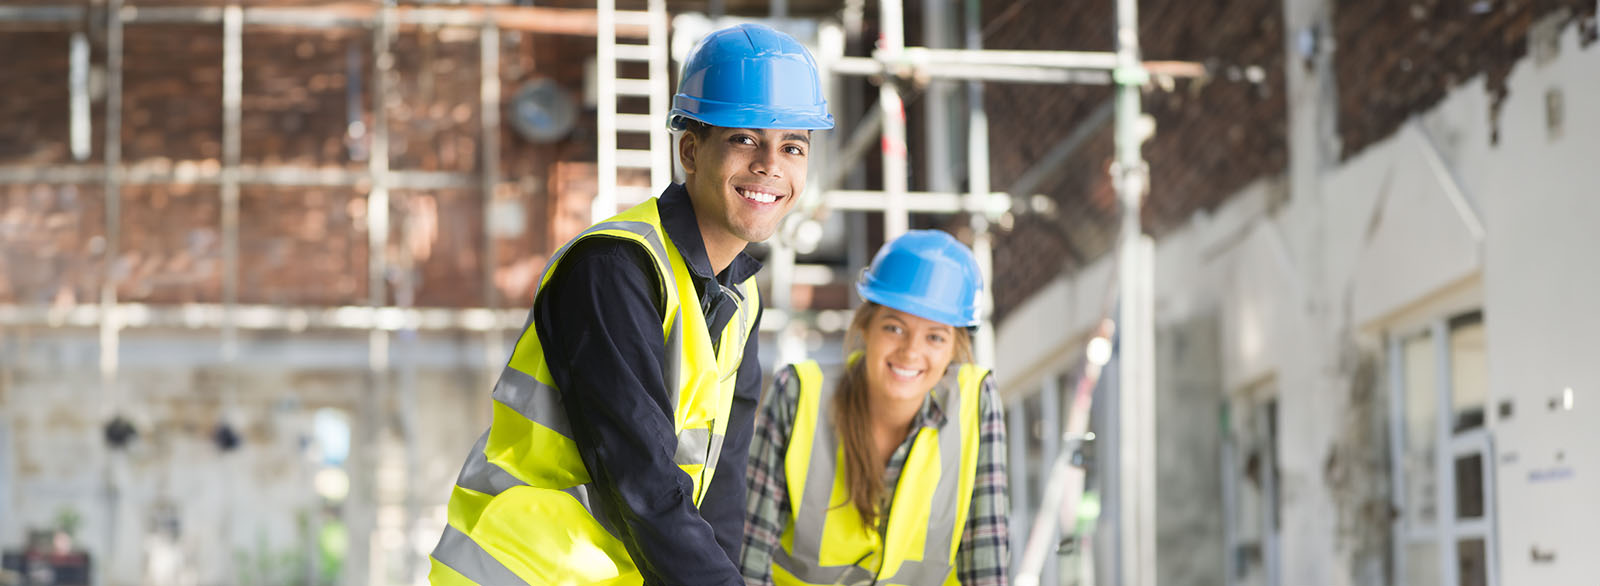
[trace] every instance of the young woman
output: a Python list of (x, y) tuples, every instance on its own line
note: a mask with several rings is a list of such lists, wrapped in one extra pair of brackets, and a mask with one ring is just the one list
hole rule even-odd
[(970, 329), (979, 324), (977, 296), (982, 284), (976, 261), (964, 245), (940, 231), (912, 231), (883, 246), (856, 286), (865, 303), (856, 311), (847, 335), (848, 358), (842, 372), (824, 373), (814, 360), (788, 366), (778, 372), (757, 421), (749, 460), (747, 515), (741, 569), (749, 585), (867, 584), (996, 586), (1006, 584), (1009, 558), (1004, 416), (988, 370), (971, 363)]

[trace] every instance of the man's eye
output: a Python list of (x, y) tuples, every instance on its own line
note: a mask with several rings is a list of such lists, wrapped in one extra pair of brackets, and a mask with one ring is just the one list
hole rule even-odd
[(791, 146), (786, 147), (786, 151), (793, 155), (801, 156), (805, 155), (804, 149), (800, 147), (791, 145)]
[(736, 143), (743, 144), (755, 144), (755, 140), (751, 137), (747, 135), (735, 135), (731, 140)]

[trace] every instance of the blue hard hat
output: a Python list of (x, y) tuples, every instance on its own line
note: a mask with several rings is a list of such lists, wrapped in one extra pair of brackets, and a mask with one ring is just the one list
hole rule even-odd
[(788, 35), (760, 24), (743, 24), (714, 31), (696, 44), (687, 57), (668, 120), (669, 128), (683, 130), (685, 118), (720, 127), (763, 129), (832, 129), (834, 124), (821, 89), (818, 67), (808, 49)]
[(980, 324), (978, 294), (983, 286), (981, 273), (975, 258), (967, 247), (945, 232), (934, 230), (913, 230), (882, 246), (856, 285), (858, 293), (866, 300), (954, 327), (974, 327)]

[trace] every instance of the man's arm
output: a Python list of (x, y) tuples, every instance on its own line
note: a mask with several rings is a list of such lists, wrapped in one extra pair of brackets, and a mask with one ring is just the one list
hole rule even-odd
[(721, 455), (713, 478), (702, 501), (701, 514), (712, 526), (718, 541), (732, 562), (738, 562), (743, 539), (746, 495), (746, 469), (755, 415), (761, 392), (762, 370), (759, 361), (758, 335), (761, 315), (758, 311), (754, 327), (745, 347), (737, 374), (736, 389)]
[(593, 498), (616, 522), (618, 534), (648, 584), (693, 585), (740, 584), (736, 570), (692, 500), (692, 481), (673, 461), (677, 443), (673, 417), (675, 409), (661, 371), (665, 353), (658, 299), (658, 282), (646, 253), (633, 243), (597, 239), (571, 249), (535, 304), (539, 335), (571, 425), (573, 438), (594, 485)]

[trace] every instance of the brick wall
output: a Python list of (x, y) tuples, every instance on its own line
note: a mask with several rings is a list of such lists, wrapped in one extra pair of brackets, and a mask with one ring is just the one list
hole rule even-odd
[[(583, 112), (571, 137), (552, 144), (531, 144), (511, 130), (509, 109), (502, 105), (496, 213), (521, 214), (493, 235), (495, 267), (485, 266), (484, 194), (481, 189), (391, 190), (389, 260), (410, 257), (416, 306), (477, 307), (486, 303), (484, 270), (492, 270), (499, 305), (524, 307), (551, 248), (577, 232), (570, 226), (546, 227), (555, 196), (585, 210), (593, 189), (593, 166), (570, 165), (594, 160), (593, 112)], [(301, 29), (251, 26), (243, 36), (242, 162), (247, 165), (366, 169), (371, 145), (373, 65), (372, 33), (362, 29)], [(368, 302), (367, 187), (245, 187), (241, 192), (239, 300), (246, 303), (330, 305)], [(125, 29), (122, 152), (124, 164), (214, 171), (220, 166), (222, 134), (221, 26), (134, 24)], [(477, 30), (409, 27), (396, 31), (387, 107), (391, 169), (475, 174), (481, 171), (480, 44)], [(87, 185), (0, 185), (0, 303), (94, 302), (104, 275), (105, 220), (98, 179)], [(217, 186), (129, 185), (123, 185), (119, 248), (112, 273), (121, 300), (155, 303), (218, 302), (221, 298), (221, 205)], [(0, 54), (19, 56), (0, 72), (0, 87), (21, 88), (0, 102), (0, 166), (70, 165), (67, 54), (73, 29), (89, 33), (92, 67), (105, 71), (104, 31), (87, 23), (0, 25)], [(502, 100), (509, 99), (523, 81), (536, 77), (553, 78), (581, 99), (584, 60), (593, 52), (593, 38), (504, 32), (500, 35)], [(104, 94), (93, 95), (91, 164), (104, 155)], [(135, 5), (220, 5), (222, 0), (139, 0)], [(398, 267), (386, 276), (389, 302), (394, 303), (403, 275)], [(555, 180), (557, 168), (590, 173), (588, 181)], [(590, 193), (560, 194), (563, 189), (587, 189)], [(311, 0), (295, 0), (294, 5), (329, 4)]]
[[(1276, 0), (1146, 0), (1140, 3), (1140, 36), (1145, 60), (1204, 61), (1214, 74), (1204, 82), (1178, 80), (1169, 87), (1152, 87), (1144, 93), (1145, 108), (1156, 120), (1157, 132), (1143, 150), (1151, 170), (1151, 188), (1143, 219), (1156, 236), (1184, 221), (1196, 210), (1210, 208), (1254, 179), (1282, 172), (1286, 159), (1286, 124), (1281, 3)], [(995, 294), (997, 317), (1060, 274), (1110, 251), (1114, 243), (1119, 208), (1106, 170), (1113, 158), (1111, 132), (1108, 125), (1062, 166), (1059, 178), (1038, 188), (1055, 201), (1053, 212), (1018, 214), (1011, 229), (997, 235)], [(1109, 86), (994, 84), (987, 85), (985, 100), (990, 124), (992, 187), (1004, 191), (1112, 94)], [(985, 3), (983, 11), (985, 49), (1113, 51), (1114, 4), (1107, 2)], [(921, 26), (906, 28), (915, 37)]]
[(1529, 29), (1540, 20), (1552, 16), (1563, 26), (1580, 26), (1583, 47), (1596, 42), (1596, 4), (1588, 0), (1457, 1), (1421, 0), (1414, 2), (1383, 2), (1372, 0), (1341, 0), (1334, 5), (1333, 33), (1337, 47), (1335, 62), (1339, 93), (1339, 135), (1342, 142), (1342, 158), (1348, 158), (1393, 133), (1411, 115), (1431, 108), (1452, 90), (1479, 74), (1486, 76), (1486, 86), (1492, 95), (1490, 112), (1485, 113), (1497, 132), (1491, 139), (1497, 140), (1499, 109), (1507, 94), (1506, 80), (1512, 68), (1529, 53)]

